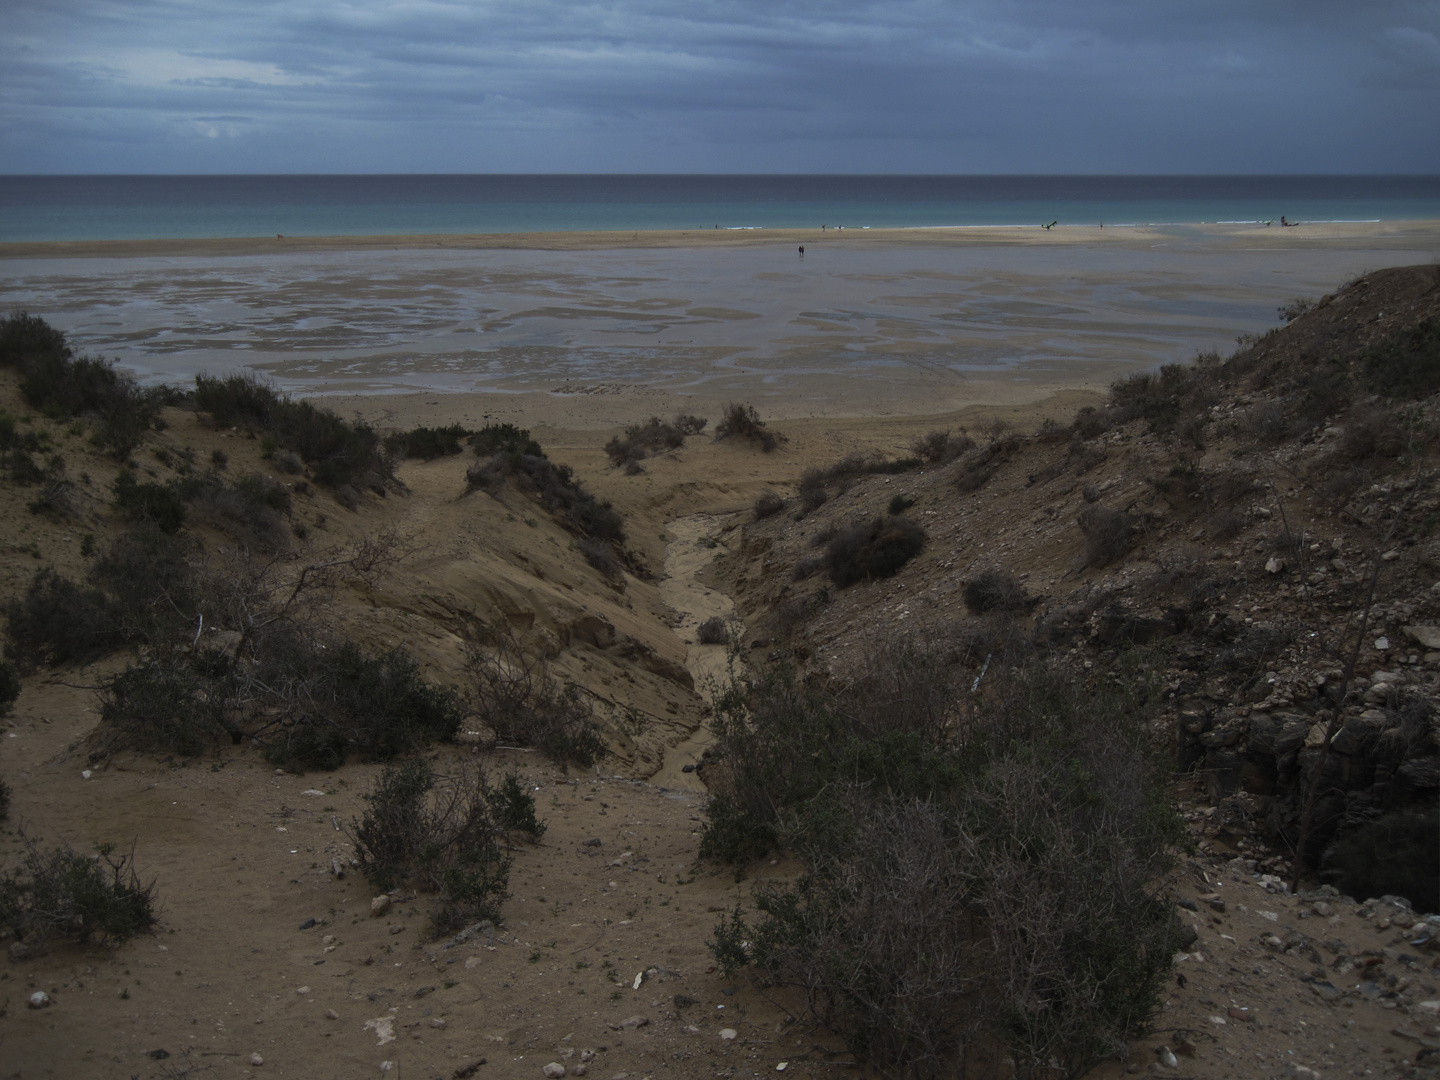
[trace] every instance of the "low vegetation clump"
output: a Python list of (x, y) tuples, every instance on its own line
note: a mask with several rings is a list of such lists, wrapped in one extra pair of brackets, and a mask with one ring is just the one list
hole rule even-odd
[(750, 442), (766, 453), (774, 451), (783, 440), (782, 436), (768, 429), (753, 405), (731, 402), (722, 407), (722, 417), (715, 429), (715, 439), (720, 440), (736, 438)]
[(815, 1015), (865, 1061), (897, 1075), (932, 1078), (962, 1074), (1000, 1042), (1022, 1076), (1047, 1067), (1072, 1078), (1140, 1032), (1158, 1007), (1180, 928), (1165, 894), (1171, 846), (1182, 828), (1168, 801), (1165, 766), (1153, 754), (1139, 718), (1155, 705), (1147, 699), (1122, 700), (1111, 683), (1081, 687), (1059, 670), (1037, 660), (992, 678), (980, 695), (968, 693), (973, 671), (957, 669), (946, 649), (895, 641), (857, 664), (854, 677), (827, 685), (806, 684), (782, 667), (729, 687), (715, 703), (716, 762), (707, 778), (714, 791), (702, 840), (702, 855), (744, 861), (781, 846), (802, 858), (806, 873), (792, 885), (764, 885), (716, 927), (711, 952), (728, 973), (748, 965), (770, 983), (802, 989)]
[(1078, 524), (1084, 539), (1081, 563), (1084, 568), (1099, 568), (1109, 565), (1129, 552), (1134, 543), (1136, 522), (1130, 513), (1094, 502), (1082, 510), (1078, 518)]
[(721, 616), (716, 615), (708, 618), (700, 623), (697, 629), (697, 640), (700, 644), (711, 645), (722, 645), (727, 643), (729, 639), (729, 628), (725, 619)]
[(459, 455), (462, 451), (461, 440), (472, 434), (463, 425), (453, 424), (439, 427), (418, 426), (407, 432), (400, 432), (386, 436), (383, 442), (384, 450), (390, 459), (398, 461), (411, 457), (429, 461), (445, 456)]
[(928, 464), (937, 465), (948, 464), (968, 452), (976, 448), (976, 441), (967, 433), (962, 431), (958, 434), (945, 430), (934, 430), (915, 440), (911, 446), (912, 454)]
[(372, 791), (361, 797), (367, 807), (360, 821), (352, 823), (352, 834), (364, 875), (375, 888), (386, 891), (409, 885), (436, 896), (429, 926), (433, 936), (442, 936), (484, 919), (499, 925), (511, 870), (510, 843), (516, 833), (537, 841), (546, 828), (535, 816), (534, 799), (511, 773), (495, 788), (477, 768), (463, 767), (454, 777), (440, 778), (423, 759), (415, 757), (386, 766)]
[(766, 491), (758, 495), (752, 507), (753, 519), (757, 521), (773, 516), (778, 513), (784, 508), (785, 502), (777, 493)]
[(1391, 335), (1380, 345), (1362, 355), (1360, 363), (1362, 386), (1371, 392), (1407, 400), (1416, 400), (1440, 390), (1440, 319), (1428, 319)]
[(855, 482), (872, 475), (896, 475), (922, 467), (925, 461), (919, 456), (891, 460), (877, 454), (854, 453), (825, 468), (812, 467), (803, 473), (799, 482), (799, 496), (802, 508), (806, 513), (813, 512), (832, 498), (847, 491)]
[(563, 528), (577, 536), (609, 544), (617, 548), (625, 542), (623, 518), (609, 503), (598, 500), (575, 477), (571, 467), (552, 463), (527, 431), (507, 425), (484, 429), (470, 440), (479, 460), (467, 472), (467, 491), (481, 490), (497, 498), (501, 497), (507, 482), (512, 480), (538, 500)]
[(1440, 821), (1433, 812), (1394, 811), (1366, 824), (1335, 841), (1324, 853), (1322, 877), (1347, 895), (1360, 898), (1396, 895), (1406, 897), (1418, 913), (1440, 911)]
[(0, 367), (9, 367), (20, 372), (20, 391), (30, 405), (50, 417), (89, 417), (97, 423), (95, 442), (123, 462), (140, 444), (148, 431), (161, 426), (161, 408), (178, 400), (180, 396), (170, 387), (141, 388), (132, 377), (102, 358), (77, 356), (62, 333), (40, 318), (22, 311), (0, 319)]
[(490, 729), (498, 745), (538, 748), (556, 763), (574, 762), (588, 768), (608, 753), (588, 699), (576, 684), (559, 684), (550, 674), (542, 653), (503, 626), (487, 628), (470, 654), (467, 665), (474, 689), (474, 706), (478, 719)]
[(216, 649), (174, 650), (146, 657), (107, 680), (100, 694), (104, 753), (127, 749), (193, 756), (231, 742), (250, 742), (274, 763), (293, 768), (336, 769), (352, 756), (364, 761), (383, 761), (418, 752), (433, 743), (453, 740), (466, 716), (465, 702), (454, 688), (430, 685), (421, 677), (416, 660), (400, 648), (372, 654), (347, 641), (330, 644), (286, 634), (242, 663)]
[(843, 588), (861, 581), (893, 576), (910, 560), (922, 552), (927, 535), (920, 526), (903, 515), (853, 523), (839, 531), (826, 545), (824, 563), (827, 574), (836, 586)]
[(1018, 579), (1003, 568), (991, 567), (982, 571), (964, 585), (962, 596), (968, 609), (972, 614), (981, 614), (994, 611), (1007, 612), (1021, 612), (1029, 609), (1034, 602)]
[(10, 658), (0, 655), (0, 718), (9, 714), (22, 689), (20, 675), (18, 667)]
[(639, 463), (646, 458), (683, 446), (687, 436), (700, 433), (707, 424), (706, 418), (679, 413), (672, 421), (666, 422), (657, 417), (652, 417), (642, 424), (626, 427), (623, 435), (612, 438), (604, 448), (613, 465), (625, 467), (632, 475), (641, 471)]
[(333, 489), (370, 490), (383, 496), (394, 479), (394, 463), (373, 428), (361, 421), (346, 421), (332, 411), (282, 393), (250, 374), (221, 377), (197, 375), (193, 399), (199, 411), (207, 413), (217, 428), (241, 428), (261, 437), (271, 455), (283, 449), (297, 455), (310, 469), (313, 480)]
[(192, 544), (147, 521), (119, 535), (89, 568), (83, 583), (70, 580), (49, 567), (38, 570), (24, 594), (5, 604), (7, 654), (25, 668), (92, 660), (126, 645), (160, 646), (194, 633), (201, 608), (201, 591)]
[(45, 850), (22, 832), (20, 865), (0, 876), (0, 925), (9, 929), (23, 948), (40, 949), (48, 939), (57, 937), (80, 942), (95, 941), (105, 944), (119, 944), (141, 933), (152, 932), (158, 923), (157, 902), (154, 883), (144, 883), (134, 869), (133, 854), (117, 855), (113, 844), (97, 844), (94, 856), (78, 853), (65, 844)]

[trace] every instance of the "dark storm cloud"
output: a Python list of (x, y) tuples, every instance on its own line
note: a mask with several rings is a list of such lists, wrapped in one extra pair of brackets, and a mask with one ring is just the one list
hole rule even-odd
[(11, 0), (0, 58), (0, 146), (10, 171), (342, 171), (1440, 171), (1432, 112), (1440, 94), (1440, 0), (1185, 2), (1020, 0), (839, 3), (720, 0), (447, 2), (140, 0), (124, 4)]

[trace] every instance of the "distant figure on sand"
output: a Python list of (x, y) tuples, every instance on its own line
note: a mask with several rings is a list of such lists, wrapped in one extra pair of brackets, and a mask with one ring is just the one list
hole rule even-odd
[(805, 253), (805, 248), (802, 244), (798, 249), (799, 255), (803, 260)]
[(1293, 223), (1288, 221), (1285, 216), (1281, 215), (1280, 222), (1283, 227), (1294, 227), (1299, 223)]
[(1052, 222), (1043, 226), (1042, 226), (1045, 230), (1049, 230), (1058, 223), (1058, 219), (1056, 220), (1052, 220)]

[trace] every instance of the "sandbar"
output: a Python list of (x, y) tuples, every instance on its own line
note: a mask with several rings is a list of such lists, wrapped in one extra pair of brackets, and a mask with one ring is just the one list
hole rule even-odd
[(254, 370), (294, 393), (330, 396), (334, 405), (395, 418), (436, 414), (600, 430), (676, 409), (713, 411), (724, 400), (746, 400), (775, 417), (937, 416), (978, 404), (1015, 406), (1060, 393), (1099, 394), (1116, 376), (1212, 350), (1229, 352), (1237, 336), (1275, 327), (1277, 307), (1293, 297), (1316, 297), (1367, 270), (1440, 258), (1440, 221), (1270, 226), (1254, 224), (1025, 228), (724, 230), (407, 237), (337, 237), (0, 244), (0, 296), (61, 326), (79, 348), (111, 357), (147, 381), (185, 383), (197, 373)]

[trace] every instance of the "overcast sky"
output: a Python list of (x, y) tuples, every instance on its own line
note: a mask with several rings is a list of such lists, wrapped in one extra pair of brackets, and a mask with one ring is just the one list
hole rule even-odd
[(5, 0), (0, 34), (0, 172), (609, 172), (1108, 173), (1440, 172), (1440, 0), (600, 0)]

